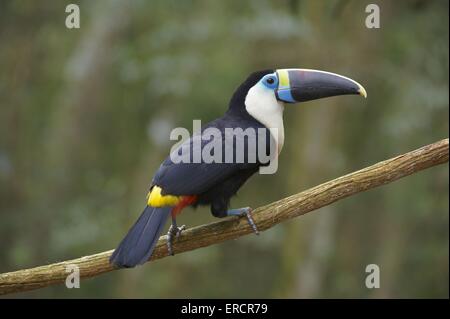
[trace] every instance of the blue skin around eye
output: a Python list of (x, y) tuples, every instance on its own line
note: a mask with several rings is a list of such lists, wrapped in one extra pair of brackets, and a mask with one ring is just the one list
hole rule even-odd
[[(270, 89), (275, 89), (278, 85), (278, 80), (276, 76), (274, 75), (269, 75), (271, 76), (267, 76), (262, 79), (262, 83), (265, 84), (263, 85)], [(273, 84), (267, 83), (267, 80), (270, 78), (274, 80)]]

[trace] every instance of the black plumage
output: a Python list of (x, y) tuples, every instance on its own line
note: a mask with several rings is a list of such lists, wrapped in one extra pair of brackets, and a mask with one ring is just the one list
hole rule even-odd
[(144, 263), (149, 259), (157, 242), (172, 208), (170, 207), (163, 207), (159, 208), (146, 206), (140, 217), (131, 228), (115, 250), (110, 258), (110, 262), (116, 266), (116, 267), (125, 268), (133, 267)]
[[(169, 155), (161, 165), (153, 178), (151, 188), (156, 185), (162, 189), (162, 195), (176, 195), (183, 196), (196, 195), (196, 200), (193, 206), (202, 205), (210, 205), (212, 214), (216, 217), (226, 217), (231, 198), (252, 174), (257, 172), (259, 165), (266, 165), (257, 161), (250, 163), (245, 155), (243, 163), (225, 163), (225, 152), (236, 149), (237, 139), (244, 138), (244, 154), (246, 154), (250, 142), (258, 144), (258, 136), (239, 136), (227, 140), (225, 134), (225, 128), (251, 128), (255, 129), (264, 128), (262, 124), (248, 114), (245, 108), (245, 97), (249, 89), (259, 81), (262, 76), (273, 71), (268, 70), (252, 74), (236, 91), (229, 104), (229, 108), (225, 115), (203, 126), (200, 131), (182, 144), (175, 152), (184, 147), (190, 147), (191, 155), (201, 147), (209, 143), (210, 139), (202, 139), (202, 134), (209, 128), (217, 128), (222, 134), (221, 142), (223, 159), (222, 163), (205, 163), (202, 157), (200, 163), (174, 163)], [(146, 262), (152, 254), (157, 241), (163, 230), (164, 225), (174, 207), (155, 207), (147, 206), (139, 218), (118, 246), (110, 258), (110, 262), (118, 268), (129, 268)], [(271, 141), (270, 133), (266, 129), (265, 141), (269, 142), (264, 145), (268, 154)], [(256, 146), (255, 152), (259, 151)]]
[[(229, 205), (230, 199), (246, 181), (250, 177), (257, 172), (259, 167), (268, 163), (260, 163), (255, 155), (256, 162), (249, 162), (249, 144), (257, 145), (253, 152), (258, 152), (258, 135), (243, 136), (235, 135), (233, 139), (226, 139), (226, 128), (254, 129), (255, 133), (259, 129), (267, 128), (250, 115), (245, 109), (245, 98), (248, 90), (256, 84), (265, 74), (272, 73), (272, 70), (265, 70), (251, 74), (245, 82), (238, 87), (230, 101), (228, 111), (221, 117), (203, 126), (200, 132), (196, 134), (177, 148), (176, 152), (186, 146), (192, 153), (198, 151), (198, 147), (203, 147), (211, 141), (202, 137), (202, 133), (209, 128), (217, 128), (222, 134), (222, 163), (205, 163), (202, 158), (200, 163), (174, 163), (169, 155), (161, 165), (152, 181), (152, 185), (157, 185), (162, 188), (163, 194), (178, 195), (198, 195), (197, 202), (193, 205), (211, 205), (211, 213), (217, 217), (225, 217)], [(225, 163), (225, 153), (235, 151), (239, 139), (244, 139), (244, 163)], [(269, 131), (265, 129), (266, 133), (264, 145), (267, 156), (270, 151), (270, 143), (274, 142)]]

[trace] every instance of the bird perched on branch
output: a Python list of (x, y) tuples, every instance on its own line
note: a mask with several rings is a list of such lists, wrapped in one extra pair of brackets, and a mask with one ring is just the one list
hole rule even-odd
[(290, 104), (334, 96), (352, 94), (367, 96), (364, 88), (354, 80), (333, 73), (315, 70), (301, 69), (280, 69), (276, 70), (265, 70), (253, 73), (239, 86), (231, 98), (228, 109), (225, 115), (205, 125), (195, 134), (176, 148), (162, 164), (153, 178), (147, 198), (147, 204), (142, 214), (112, 254), (110, 261), (116, 267), (133, 267), (146, 262), (150, 257), (167, 220), (171, 216), (172, 222), (167, 235), (167, 246), (169, 254), (173, 254), (173, 240), (179, 236), (184, 228), (177, 225), (176, 217), (186, 206), (209, 205), (213, 216), (221, 218), (228, 216), (245, 216), (256, 234), (259, 234), (249, 207), (234, 209), (229, 209), (230, 199), (249, 178), (259, 170), (270, 167), (277, 158), (283, 146), (284, 138), (283, 113), (285, 104)]

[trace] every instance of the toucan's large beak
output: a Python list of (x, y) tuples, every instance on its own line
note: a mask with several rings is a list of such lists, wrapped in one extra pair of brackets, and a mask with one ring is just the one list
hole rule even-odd
[(278, 89), (275, 91), (277, 99), (284, 102), (293, 103), (307, 101), (332, 96), (353, 94), (367, 97), (366, 91), (362, 85), (351, 79), (340, 75), (328, 72), (315, 70), (303, 69), (280, 69), (276, 71), (279, 80)]

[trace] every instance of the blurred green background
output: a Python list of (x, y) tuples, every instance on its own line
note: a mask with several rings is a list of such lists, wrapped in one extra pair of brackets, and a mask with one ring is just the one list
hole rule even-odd
[[(114, 248), (141, 212), (152, 175), (172, 147), (167, 134), (176, 126), (192, 127), (192, 119), (212, 120), (225, 112), (231, 94), (250, 72), (265, 68), (301, 67), (327, 70), (351, 77), (365, 85), (369, 98), (343, 97), (314, 101), (285, 109), (286, 140), (277, 175), (254, 176), (232, 202), (234, 207), (263, 205), (317, 184), (449, 136), (448, 84), (449, 58), (448, 1), (295, 1), (24, 1), (0, 1), (0, 273), (86, 255)], [(360, 194), (274, 228), (257, 237), (251, 236), (168, 258), (131, 270), (110, 273), (81, 282), (80, 290), (56, 286), (17, 295), (13, 297), (237, 297), (342, 298), (413, 297), (449, 297), (449, 175), (447, 163), (383, 187)], [(187, 209), (179, 221), (191, 226), (213, 221), (208, 208)], [(65, 6), (72, 2), (81, 5), (81, 29), (65, 28)], [(374, 262), (381, 268), (381, 289), (365, 288), (365, 266)], [(376, 2), (381, 8), (381, 29), (367, 29), (365, 6)]]

